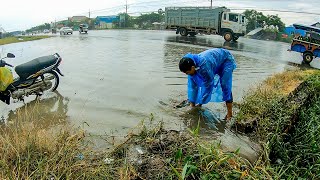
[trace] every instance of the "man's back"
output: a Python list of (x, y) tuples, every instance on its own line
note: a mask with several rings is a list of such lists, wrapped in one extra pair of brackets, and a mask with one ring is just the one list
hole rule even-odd
[(213, 63), (217, 69), (219, 69), (223, 63), (227, 60), (229, 55), (231, 55), (230, 52), (224, 49), (220, 48), (214, 48), (205, 51), (199, 54), (199, 58), (202, 60), (204, 59), (209, 62)]

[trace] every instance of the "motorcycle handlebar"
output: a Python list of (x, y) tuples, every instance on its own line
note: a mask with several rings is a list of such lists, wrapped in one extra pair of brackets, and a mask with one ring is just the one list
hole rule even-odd
[(4, 66), (15, 67), (13, 65), (6, 63), (3, 59), (1, 60), (0, 61), (0, 67), (6, 67)]
[(13, 65), (6, 63), (4, 64), (10, 67), (15, 67)]

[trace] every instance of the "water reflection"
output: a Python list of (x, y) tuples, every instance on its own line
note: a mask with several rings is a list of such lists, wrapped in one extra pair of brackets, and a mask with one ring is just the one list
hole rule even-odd
[(184, 112), (181, 116), (184, 122), (184, 123), (188, 128), (193, 129), (197, 128), (199, 122), (199, 128), (205, 132), (207, 132), (212, 130), (224, 133), (226, 125), (226, 121), (224, 120), (219, 112), (215, 112), (208, 108), (204, 107), (200, 108), (196, 107), (197, 108), (192, 108)]
[(223, 48), (225, 48), (231, 50), (236, 50), (240, 51), (238, 50), (243, 50), (244, 48), (244, 43), (240, 42), (236, 42), (232, 41), (228, 42), (226, 40), (223, 44)]
[[(61, 70), (65, 74), (58, 89), (66, 96), (70, 98), (70, 103), (66, 102), (66, 98), (41, 99), (38, 104), (34, 102), (28, 103), (27, 107), (19, 108), (21, 113), (30, 114), (31, 109), (37, 109), (33, 119), (38, 119), (40, 123), (59, 123), (58, 118), (66, 123), (66, 118), (77, 127), (87, 121), (90, 126), (85, 128), (90, 133), (97, 135), (116, 130), (118, 135), (126, 134), (129, 128), (136, 126), (140, 120), (152, 113), (159, 119), (163, 120), (168, 127), (178, 128), (185, 127), (179, 115), (185, 113), (166, 106), (159, 108), (159, 100), (166, 102), (171, 99), (182, 100), (186, 98), (186, 86), (187, 80), (185, 75), (179, 71), (178, 63), (182, 56), (188, 52), (196, 54), (213, 47), (227, 47), (233, 50), (238, 66), (234, 74), (233, 88), (235, 101), (239, 101), (246, 90), (252, 85), (265, 79), (274, 73), (283, 71), (285, 64), (280, 62), (287, 62), (290, 57), (287, 52), (288, 44), (252, 40), (244, 38), (240, 38), (237, 43), (224, 41), (223, 37), (214, 35), (210, 36), (182, 37), (171, 32), (141, 31), (126, 30), (120, 31), (114, 30), (106, 31), (90, 31), (87, 35), (75, 33), (70, 36), (61, 36), (40, 40), (1, 46), (7, 52), (11, 52), (17, 55), (14, 61), (10, 61), (15, 65), (23, 63), (30, 59), (59, 52), (63, 59)], [(212, 110), (209, 114), (219, 112), (224, 116), (225, 104), (210, 103), (204, 106)], [(63, 101), (67, 107), (63, 110), (54, 109), (53, 106), (64, 106), (58, 101)], [(12, 112), (9, 119), (12, 123), (17, 114), (16, 110)], [(199, 117), (195, 115), (189, 119), (193, 119), (193, 124), (197, 124)], [(7, 115), (9, 110), (2, 108)], [(205, 119), (215, 119), (211, 117)], [(203, 123), (203, 127), (208, 126)]]
[(206, 47), (210, 46), (211, 47), (222, 47), (222, 41), (213, 41), (212, 39), (208, 38), (198, 37), (180, 36), (168, 36), (167, 38), (167, 42), (175, 42), (179, 43), (190, 44), (202, 46)]
[(69, 99), (62, 96), (58, 91), (51, 93), (45, 97), (37, 98), (34, 100), (27, 103), (23, 106), (9, 112), (8, 116), (7, 123), (22, 122), (28, 122), (32, 121), (37, 127), (41, 127), (45, 128), (60, 125), (67, 123), (67, 116)]

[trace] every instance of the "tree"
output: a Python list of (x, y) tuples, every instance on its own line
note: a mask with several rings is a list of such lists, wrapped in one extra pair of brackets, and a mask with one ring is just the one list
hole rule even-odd
[(25, 31), (28, 33), (35, 31), (43, 31), (45, 29), (50, 29), (50, 24), (48, 23), (46, 23), (35, 27), (33, 27)]
[(249, 32), (259, 27), (264, 27), (266, 22), (267, 17), (262, 14), (264, 13), (258, 12), (255, 10), (246, 10), (244, 13), (246, 17), (247, 21), (247, 25), (246, 27), (248, 32)]
[(268, 15), (266, 21), (266, 25), (271, 26), (271, 25), (278, 28), (278, 31), (283, 32), (285, 28), (285, 24), (282, 22), (280, 17), (277, 16), (279, 15)]
[(96, 19), (94, 18), (88, 18), (87, 21), (87, 23), (89, 27), (89, 29), (95, 29)]
[(139, 25), (140, 28), (148, 28), (152, 26), (152, 23), (156, 22), (160, 22), (162, 21), (164, 16), (162, 12), (155, 13), (153, 12), (149, 14), (144, 14), (136, 18), (134, 23), (138, 25)]
[(133, 18), (127, 14), (125, 13), (121, 13), (119, 14), (118, 14), (120, 18), (119, 26), (122, 27), (133, 27), (134, 23), (133, 22)]
[(284, 30), (285, 26), (286, 25), (282, 22), (280, 17), (277, 16), (279, 15), (270, 15), (266, 16), (261, 12), (259, 12), (255, 10), (246, 10), (244, 13), (246, 17), (247, 21), (247, 27), (246, 27), (248, 32), (255, 29), (256, 28), (261, 27), (263, 28), (267, 26), (271, 26), (277, 27), (277, 29), (281, 32)]

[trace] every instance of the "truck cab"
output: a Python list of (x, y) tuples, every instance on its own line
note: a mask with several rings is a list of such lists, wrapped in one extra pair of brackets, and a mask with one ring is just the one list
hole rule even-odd
[(246, 20), (245, 15), (237, 13), (232, 13), (227, 11), (222, 13), (220, 35), (222, 35), (226, 41), (230, 41), (232, 40), (236, 41), (239, 37), (245, 35), (246, 31)]

